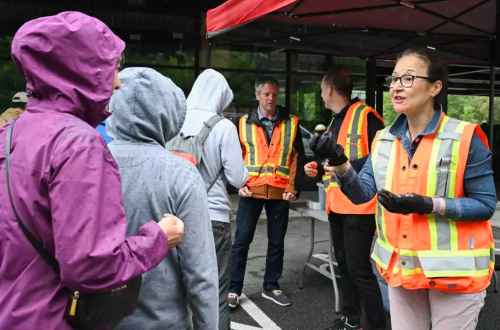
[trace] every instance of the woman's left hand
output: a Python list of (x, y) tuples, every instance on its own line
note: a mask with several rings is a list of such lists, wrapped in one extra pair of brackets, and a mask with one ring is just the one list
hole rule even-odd
[(383, 206), (386, 210), (392, 213), (402, 214), (406, 215), (415, 213), (420, 214), (428, 214), (433, 212), (434, 204), (432, 198), (430, 197), (420, 195), (411, 193), (407, 193), (403, 195), (396, 195), (386, 190), (382, 190), (378, 192), (378, 200)]

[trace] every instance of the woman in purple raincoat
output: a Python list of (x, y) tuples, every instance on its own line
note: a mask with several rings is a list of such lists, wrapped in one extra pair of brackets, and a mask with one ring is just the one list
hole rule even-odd
[(16, 33), (12, 45), (12, 59), (27, 80), (27, 91), (31, 96), (27, 111), (18, 120), (13, 129), (10, 179), (14, 203), (21, 219), (28, 229), (59, 262), (61, 273), (57, 275), (40, 256), (23, 234), (13, 214), (7, 193), (4, 150), (8, 123), (0, 131), (0, 198), (3, 202), (0, 208), (0, 330), (66, 330), (72, 328), (64, 321), (64, 311), (69, 293), (62, 288), (67, 287), (84, 292), (97, 292), (110, 290), (156, 266), (167, 255), (168, 247), (178, 242), (183, 232), (182, 222), (167, 218), (158, 223), (152, 221), (141, 227), (135, 236), (125, 238), (126, 220), (123, 205), (119, 170), (102, 137), (94, 128), (108, 116), (107, 106), (114, 90), (120, 87), (116, 69), (125, 44), (97, 19), (75, 12), (66, 12), (55, 16), (45, 17), (28, 22)]

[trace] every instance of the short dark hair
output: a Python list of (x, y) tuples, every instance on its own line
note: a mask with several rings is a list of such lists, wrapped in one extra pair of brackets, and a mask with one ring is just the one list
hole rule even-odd
[(326, 84), (332, 87), (335, 92), (341, 96), (347, 97), (351, 98), (353, 87), (353, 82), (351, 77), (345, 69), (341, 67), (334, 67), (326, 71), (324, 75), (323, 80)]
[(441, 91), (435, 98), (435, 99), (443, 93), (448, 79), (448, 74), (446, 65), (436, 56), (435, 51), (432, 51), (425, 48), (417, 47), (412, 47), (401, 52), (397, 55), (396, 64), (404, 57), (409, 56), (414, 56), (419, 58), (424, 61), (427, 65), (427, 76), (434, 82), (439, 80), (443, 83), (443, 87)]
[(261, 91), (263, 86), (267, 84), (271, 84), (274, 85), (279, 88), (279, 85), (278, 80), (273, 77), (269, 76), (261, 76), (263, 77), (258, 77), (255, 81), (255, 90), (256, 92), (260, 92)]
[(24, 109), (26, 107), (27, 103), (19, 102), (11, 102), (11, 108), (19, 108)]

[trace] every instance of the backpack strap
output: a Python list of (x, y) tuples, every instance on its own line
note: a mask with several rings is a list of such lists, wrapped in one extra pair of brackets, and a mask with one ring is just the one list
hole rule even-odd
[[(217, 123), (224, 119), (225, 118), (219, 115), (215, 115), (211, 117), (210, 117), (208, 121), (204, 122), (204, 125), (200, 132), (197, 135), (198, 139), (199, 138), (202, 145), (203, 146), (206, 139), (210, 133)], [(215, 184), (223, 172), (223, 167), (222, 167), (218, 174), (211, 183), (208, 189), (207, 190), (207, 194)]]
[(219, 115), (213, 115), (208, 121), (204, 122), (204, 125), (200, 132), (196, 135), (200, 140), (202, 144), (203, 145), (206, 139), (212, 130), (218, 122), (224, 119), (225, 118)]
[(221, 169), (218, 174), (215, 178), (211, 183), (208, 189), (207, 188), (207, 193), (208, 193), (217, 181), (222, 175), (223, 171), (223, 167), (222, 165)]
[(17, 119), (16, 117), (9, 125), (5, 145), (5, 152), (6, 180), (8, 193), (11, 206), (16, 219), (23, 233), (26, 237), (33, 247), (51, 268), (53, 269), (56, 274), (60, 275), (60, 269), (59, 264), (55, 258), (44, 248), (41, 242), (37, 240), (34, 236), (27, 228), (22, 221), (18, 213), (13, 201), (10, 182), (10, 166), (11, 144), (11, 138), (14, 125)]

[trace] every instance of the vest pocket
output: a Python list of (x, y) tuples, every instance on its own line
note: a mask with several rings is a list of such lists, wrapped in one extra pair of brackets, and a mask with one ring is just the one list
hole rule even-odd
[[(445, 251), (438, 250), (436, 251), (421, 251), (417, 252), (418, 256), (423, 272), (427, 278), (456, 277), (466, 277), (475, 276), (476, 270), (476, 258), (474, 255), (474, 251)], [(481, 257), (478, 257), (478, 266), (481, 262)]]
[[(483, 261), (490, 257), (479, 256), (478, 250), (464, 251), (441, 251), (421, 251), (417, 252), (419, 261), (426, 279), (423, 284), (425, 288), (446, 291), (455, 291), (459, 292), (468, 288), (472, 281), (473, 277), (478, 276), (480, 268), (488, 267), (489, 259), (485, 262)], [(485, 266), (481, 265), (484, 263), (488, 264)]]
[(395, 255), (394, 253), (394, 249), (391, 245), (384, 241), (379, 237), (378, 237), (376, 241), (373, 249), (372, 258), (376, 263), (378, 269), (383, 277), (386, 277), (388, 268), (393, 260)]

